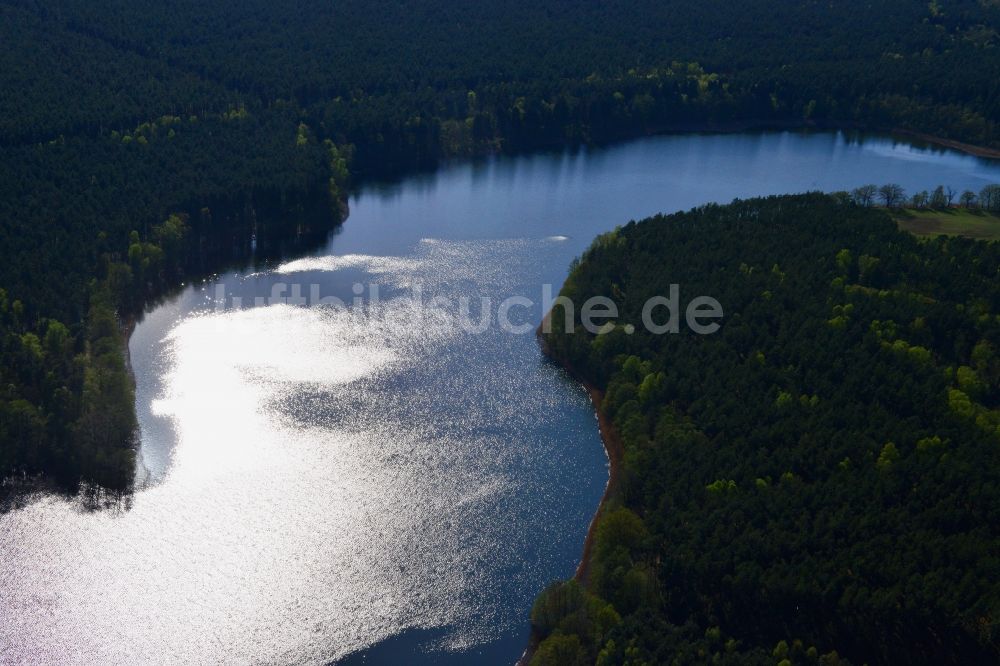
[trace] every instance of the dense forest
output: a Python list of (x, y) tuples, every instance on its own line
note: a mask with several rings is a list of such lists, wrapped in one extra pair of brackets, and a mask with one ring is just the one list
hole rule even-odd
[[(623, 448), (620, 482), (598, 516), (586, 583), (555, 583), (537, 599), (531, 618), (540, 643), (532, 664), (779, 664), (997, 663), (1000, 648), (1000, 244), (942, 237), (922, 241), (898, 229), (886, 211), (857, 204), (847, 194), (786, 196), (716, 205), (628, 224), (598, 238), (572, 271), (562, 293), (578, 305), (593, 295), (613, 296), (621, 316), (597, 335), (583, 329), (579, 310), (569, 315), (557, 304), (545, 342), (549, 354), (603, 392), (602, 410)], [(706, 294), (725, 308), (721, 329), (699, 336), (682, 325), (678, 334), (653, 335), (642, 324), (642, 310), (649, 297), (669, 294), (671, 284), (679, 285), (682, 302)]]
[[(149, 302), (180, 282), (251, 257), (251, 237), (256, 237), (259, 257), (317, 241), (343, 218), (346, 189), (362, 179), (390, 176), (456, 156), (596, 142), (668, 130), (806, 126), (909, 130), (985, 146), (1000, 147), (996, 124), (1000, 114), (1000, 5), (978, 0), (825, 4), (789, 0), (584, 2), (556, 0), (469, 3), (452, 0), (264, 2), (260, 0), (154, 3), (144, 0), (0, 0), (0, 306), (0, 475), (50, 473), (70, 487), (83, 478), (118, 487), (127, 486), (131, 421), (131, 406), (124, 358), (110, 362), (121, 342), (96, 344), (105, 312), (123, 326)], [(97, 432), (86, 415), (116, 411)]]

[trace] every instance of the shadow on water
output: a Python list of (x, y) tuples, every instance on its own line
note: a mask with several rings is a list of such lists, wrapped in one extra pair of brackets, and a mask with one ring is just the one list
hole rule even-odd
[[(450, 627), (430, 629), (412, 629), (401, 633), (380, 642), (371, 647), (351, 654), (337, 661), (330, 663), (336, 666), (379, 666), (401, 664), (409, 666), (464, 666), (468, 664), (484, 663), (487, 655), (495, 651), (495, 645), (492, 650), (474, 648), (452, 652), (439, 649), (440, 644), (449, 635)], [(525, 644), (527, 637), (512, 643), (512, 655)], [(422, 650), (415, 650), (413, 646), (423, 646)]]
[[(32, 499), (31, 478), (0, 485), (0, 495), (20, 491), (7, 505), (25, 509), (0, 515), (0, 643), (9, 661), (70, 663), (150, 663), (169, 658), (188, 663), (316, 663), (357, 648), (338, 664), (512, 664), (526, 647), (533, 596), (554, 579), (570, 576), (609, 475), (592, 404), (580, 388), (544, 363), (533, 337), (510, 336), (493, 326), (485, 336), (450, 335), (448, 327), (393, 331), (388, 300), (371, 320), (329, 315), (320, 308), (234, 308), (226, 317), (215, 316), (210, 285), (191, 286), (196, 266), (184, 270), (190, 287), (145, 316), (131, 338), (146, 467), (163, 482), (154, 487), (139, 478), (136, 496), (91, 492)], [(323, 294), (351, 298), (355, 282), (401, 290), (393, 309), (413, 314), (401, 292), (423, 282), (429, 293), (499, 299), (523, 293), (540, 306), (541, 285), (562, 285), (568, 264), (599, 234), (627, 220), (722, 200), (792, 191), (848, 189), (869, 182), (898, 182), (912, 192), (944, 184), (976, 190), (1000, 179), (998, 167), (958, 154), (935, 159), (891, 141), (796, 133), (659, 138), (576, 154), (487, 161), (438, 171), (435, 176), (393, 186), (387, 196), (369, 188), (353, 194), (351, 219), (319, 255), (296, 268), (218, 276), (226, 296), (251, 304), (281, 283), (318, 284)], [(250, 251), (245, 241), (255, 230), (257, 260), (289, 233), (302, 240), (321, 226), (271, 217), (267, 202), (215, 204), (205, 246), (205, 269)], [(515, 316), (537, 321), (542, 307)], [(176, 417), (182, 437), (166, 428)]]
[(110, 490), (94, 484), (81, 484), (75, 488), (63, 487), (41, 476), (7, 478), (0, 482), (0, 515), (16, 510), (23, 509), (36, 501), (51, 497), (57, 497), (66, 502), (74, 505), (78, 511), (86, 513), (101, 511), (108, 512), (112, 514), (128, 512), (132, 507), (136, 488), (130, 488), (123, 490)]
[[(187, 219), (191, 232), (185, 262), (180, 271), (183, 280), (163, 290), (145, 295), (137, 311), (119, 311), (126, 349), (126, 362), (130, 365), (128, 342), (135, 325), (143, 321), (147, 314), (175, 299), (192, 285), (200, 285), (210, 282), (223, 272), (234, 270), (266, 270), (291, 258), (300, 257), (327, 246), (340, 231), (348, 209), (331, 202), (324, 186), (294, 196), (274, 191), (254, 191), (230, 198), (215, 198), (201, 206), (190, 204), (176, 209)], [(137, 464), (131, 478), (122, 478), (119, 488), (106, 488), (72, 478), (57, 479), (38, 475), (20, 475), (0, 479), (0, 515), (16, 509), (21, 509), (44, 497), (55, 496), (78, 504), (82, 511), (127, 511), (131, 509), (133, 493), (147, 487), (148, 471), (143, 469), (142, 456), (136, 455)], [(132, 449), (138, 453), (142, 444), (137, 431)]]

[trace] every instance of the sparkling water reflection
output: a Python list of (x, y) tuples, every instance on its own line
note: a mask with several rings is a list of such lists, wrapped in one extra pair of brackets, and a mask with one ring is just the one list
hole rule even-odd
[[(918, 150), (881, 139), (857, 143), (836, 135), (770, 134), (657, 138), (589, 153), (538, 156), (462, 165), (381, 188), (368, 188), (352, 201), (352, 217), (323, 252), (255, 272), (229, 275), (188, 290), (146, 315), (131, 342), (143, 439), (140, 460), (143, 487), (122, 510), (87, 511), (79, 504), (48, 495), (0, 517), (0, 662), (107, 663), (321, 663), (346, 657), (410, 663), (510, 663), (524, 646), (531, 598), (551, 579), (572, 574), (584, 533), (606, 479), (606, 463), (586, 395), (541, 358), (532, 336), (515, 336), (493, 327), (474, 335), (455, 325), (453, 310), (429, 312), (412, 301), (410, 289), (419, 284), (428, 298), (525, 295), (540, 302), (542, 283), (561, 283), (568, 263), (596, 234), (631, 218), (739, 196), (897, 181), (912, 189), (944, 184), (973, 189), (1000, 178), (997, 165), (954, 154)], [(311, 284), (351, 305), (306, 307), (289, 304), (221, 309), (218, 294), (249, 306), (281, 283)], [(354, 283), (379, 285), (377, 301), (366, 290), (355, 304)], [(538, 306), (522, 317), (536, 323), (542, 314)]]

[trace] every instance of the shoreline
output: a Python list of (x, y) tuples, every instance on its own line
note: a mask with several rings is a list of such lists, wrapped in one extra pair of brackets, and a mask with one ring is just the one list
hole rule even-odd
[(748, 132), (857, 132), (870, 135), (881, 135), (908, 143), (919, 148), (920, 143), (985, 159), (1000, 160), (1000, 148), (993, 148), (946, 138), (931, 134), (895, 127), (874, 127), (870, 125), (801, 120), (777, 120), (760, 119), (756, 120), (737, 120), (718, 122), (703, 122), (681, 123), (650, 128), (646, 131), (610, 140), (609, 144), (652, 136), (694, 134), (736, 134)]
[(994, 159), (1000, 160), (1000, 149), (996, 149), (975, 145), (909, 130), (895, 129), (889, 133), (911, 141), (915, 140), (939, 147), (946, 148), (981, 158)]
[[(866, 132), (897, 138), (912, 145), (923, 143), (977, 157), (1000, 160), (1000, 150), (961, 142), (903, 129), (877, 129), (866, 127), (803, 122), (778, 122), (734, 121), (730, 123), (704, 123), (657, 128), (645, 133), (639, 132), (619, 137), (607, 142), (612, 145), (659, 135), (695, 134), (700, 133), (736, 134), (746, 132), (783, 131), (804, 131), (827, 132), (850, 131)], [(579, 561), (572, 578), (586, 587), (589, 582), (589, 568), (599, 519), (607, 506), (617, 493), (621, 482), (624, 446), (610, 419), (602, 408), (603, 392), (582, 378), (572, 366), (551, 356), (541, 333), (542, 325), (552, 314), (547, 312), (536, 333), (542, 352), (546, 359), (566, 371), (587, 393), (595, 413), (601, 438), (609, 464), (608, 480), (586, 532)], [(133, 390), (137, 387), (130, 356), (130, 344), (133, 331), (146, 313), (131, 315), (122, 324), (124, 355)], [(517, 666), (527, 666), (538, 646), (537, 638), (532, 631), (527, 648), (516, 662)], [(334, 225), (333, 230), (346, 223), (350, 214), (348, 196), (339, 202), (340, 220)], [(137, 434), (135, 450), (137, 455), (142, 444)], [(461, 156), (459, 160), (468, 160), (469, 156)], [(412, 175), (412, 170), (400, 176)], [(565, 148), (565, 142), (559, 142)]]
[(536, 331), (536, 338), (543, 355), (548, 361), (560, 367), (585, 389), (589, 397), (597, 419), (599, 432), (609, 464), (609, 475), (604, 491), (589, 525), (584, 541), (580, 561), (572, 578), (585, 586), (589, 580), (589, 567), (598, 519), (606, 506), (616, 493), (620, 484), (624, 454), (624, 443), (602, 406), (604, 394), (601, 390), (583, 378), (577, 370), (570, 364), (553, 356), (544, 338), (543, 329), (551, 317), (551, 311), (546, 313)]
[(881, 128), (871, 126), (807, 121), (776, 121), (760, 120), (734, 121), (718, 123), (694, 123), (665, 126), (653, 130), (647, 135), (667, 135), (704, 133), (735, 134), (746, 132), (789, 131), (839, 132), (858, 132), (875, 135), (883, 135), (909, 143), (919, 148), (919, 143), (927, 144), (938, 148), (948, 149), (965, 154), (986, 159), (1000, 160), (1000, 148), (993, 148), (946, 138), (935, 135), (897, 127)]
[[(605, 488), (589, 524), (581, 551), (580, 560), (572, 578), (585, 587), (589, 585), (590, 564), (599, 519), (610, 502), (617, 495), (620, 486), (624, 456), (624, 444), (608, 416), (602, 407), (604, 393), (594, 385), (587, 381), (569, 364), (552, 356), (541, 331), (551, 315), (550, 311), (544, 317), (536, 332), (536, 338), (543, 355), (548, 361), (560, 367), (587, 392), (598, 422), (598, 429), (609, 465), (608, 478)], [(528, 666), (539, 644), (537, 637), (532, 630), (526, 649), (516, 663), (516, 666)]]
[(624, 444), (602, 406), (604, 395), (602, 391), (588, 382), (582, 380), (566, 365), (556, 361), (562, 367), (582, 385), (588, 394), (596, 414), (600, 436), (609, 462), (609, 474), (605, 489), (586, 533), (580, 561), (574, 574), (573, 579), (585, 586), (589, 585), (590, 562), (599, 518), (611, 500), (617, 493), (620, 485), (622, 468), (624, 457)]
[[(694, 123), (660, 127), (646, 133), (638, 132), (610, 140), (609, 145), (651, 136), (706, 133), (733, 134), (758, 131), (793, 131), (798, 130), (826, 132), (837, 131), (856, 131), (880, 133), (908, 140), (921, 142), (983, 158), (1000, 160), (1000, 150), (961, 142), (918, 132), (896, 128), (887, 130), (880, 130), (863, 127), (802, 121), (775, 122), (749, 120), (718, 123)], [(130, 344), (133, 331), (145, 314), (144, 307), (139, 313), (129, 314), (126, 320), (121, 322), (125, 359), (134, 390), (136, 384), (130, 357)], [(583, 385), (590, 395), (599, 419), (601, 419), (600, 402), (603, 398), (598, 390), (597, 397), (590, 391), (595, 389), (579, 379), (574, 370), (555, 360)], [(349, 196), (345, 196), (337, 202), (340, 219), (333, 227), (336, 228), (346, 223), (350, 215)], [(543, 353), (550, 358), (543, 345)], [(602, 424), (602, 440), (605, 435)], [(543, 322), (550, 316), (546, 313)], [(567, 142), (560, 142), (565, 147)]]
[[(161, 304), (161, 299), (166, 299), (168, 294), (177, 293), (184, 289), (185, 285), (197, 282), (206, 282), (211, 279), (214, 273), (210, 272), (204, 276), (191, 282), (184, 280), (161, 296), (149, 303), (145, 303), (140, 307), (138, 312), (129, 312), (123, 318), (119, 312), (119, 329), (121, 334), (123, 347), (123, 356), (133, 393), (137, 390), (137, 383), (131, 359), (131, 338), (138, 325), (145, 318), (149, 305), (157, 306)], [(327, 236), (345, 224), (350, 214), (349, 196), (345, 196), (336, 202), (339, 219), (330, 229)], [(141, 437), (141, 428), (137, 419), (136, 431), (134, 438), (133, 450), (138, 464), (142, 444)], [(133, 410), (135, 411), (135, 404), (133, 400)]]

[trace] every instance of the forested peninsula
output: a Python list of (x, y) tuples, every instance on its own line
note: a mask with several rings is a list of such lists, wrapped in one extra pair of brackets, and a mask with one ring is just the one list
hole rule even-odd
[[(785, 664), (996, 663), (1000, 656), (997, 625), (1000, 592), (1000, 244), (941, 236), (923, 241), (899, 229), (887, 211), (857, 204), (851, 197), (813, 194), (741, 201), (630, 223), (598, 238), (573, 269), (561, 293), (574, 303), (613, 294), (620, 313), (613, 326), (596, 335), (583, 329), (579, 313), (556, 303), (543, 342), (548, 354), (604, 395), (599, 410), (623, 448), (616, 484), (596, 519), (585, 582), (554, 583), (536, 601), (531, 617), (538, 640), (531, 664)], [(651, 334), (642, 324), (642, 308), (650, 297), (669, 293), (671, 283), (680, 285), (687, 296), (710, 295), (725, 307), (725, 320), (716, 334)]]
[(237, 263), (318, 243), (343, 217), (346, 192), (360, 181), (433, 166), (450, 157), (602, 142), (661, 131), (763, 127), (833, 127), (912, 131), (988, 148), (999, 148), (1000, 95), (997, 3), (972, 1), (888, 2), (847, 6), (786, 1), (581, 3), (557, 0), (474, 3), (440, 0), (272, 3), (259, 0), (164, 3), (116, 0), (2, 0), (0, 9), (0, 313), (0, 476), (30, 478), (45, 474), (70, 490), (83, 481), (121, 489), (131, 484), (135, 422), (122, 330), (146, 305), (181, 283)]

